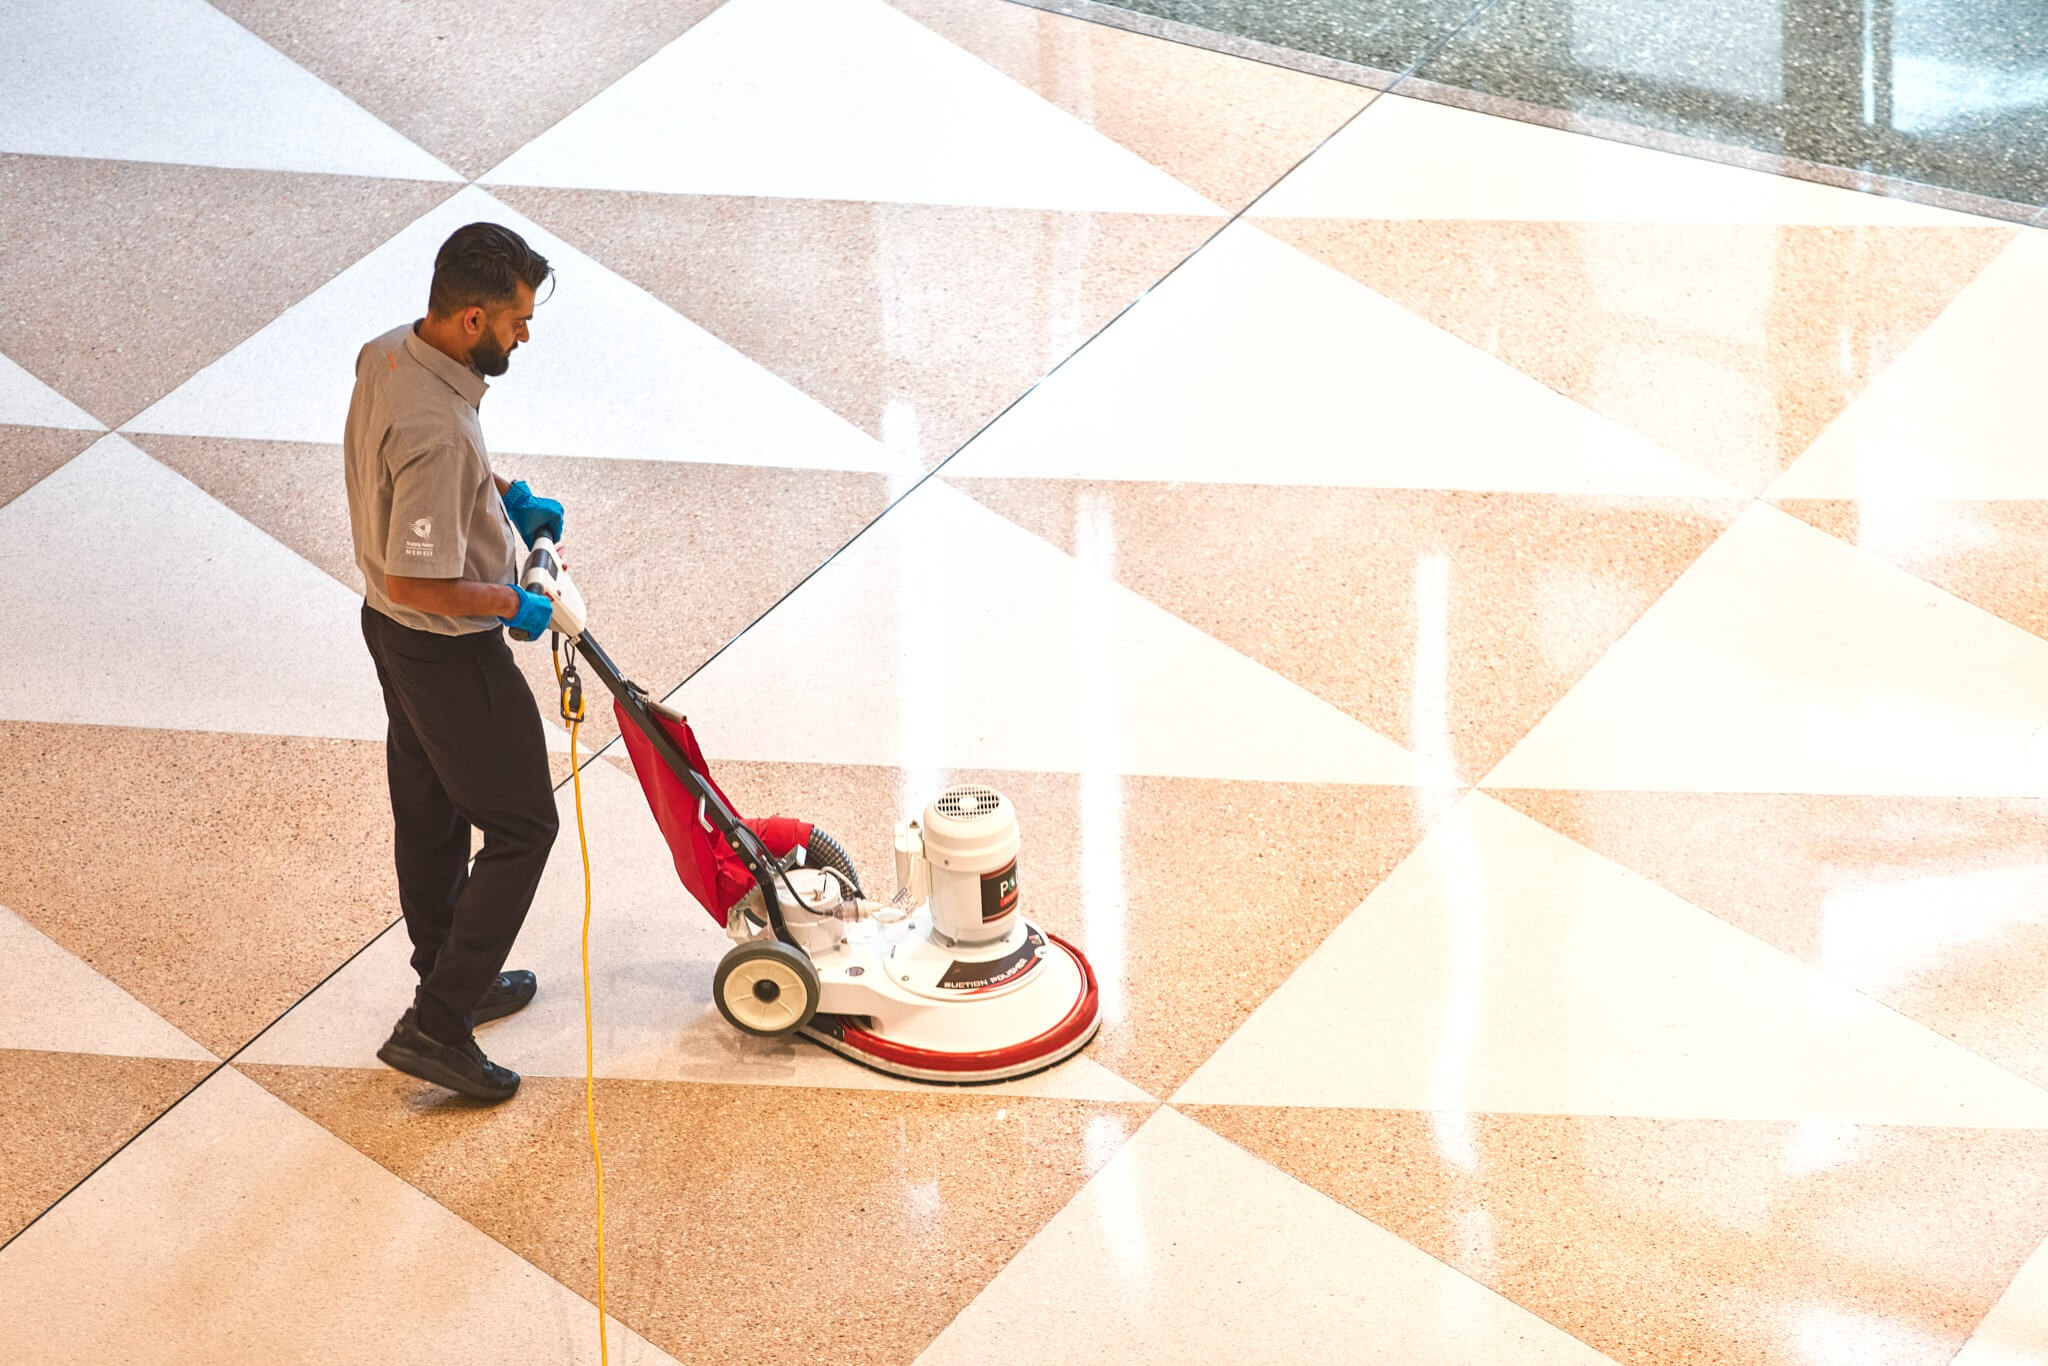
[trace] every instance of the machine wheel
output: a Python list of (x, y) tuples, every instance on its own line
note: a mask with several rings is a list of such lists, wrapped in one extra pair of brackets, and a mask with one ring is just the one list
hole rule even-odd
[(806, 847), (805, 867), (829, 869), (843, 876), (846, 884), (843, 890), (850, 895), (864, 895), (850, 855), (834, 837), (820, 828), (815, 827)]
[(790, 1033), (812, 1020), (820, 999), (820, 984), (815, 968), (803, 950), (777, 940), (765, 939), (739, 944), (726, 954), (714, 972), (713, 997), (722, 1016), (737, 1029), (756, 1036), (773, 1037)]

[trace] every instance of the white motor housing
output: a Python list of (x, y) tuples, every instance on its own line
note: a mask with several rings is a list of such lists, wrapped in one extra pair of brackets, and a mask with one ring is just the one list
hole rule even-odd
[(922, 826), (907, 822), (898, 832), (899, 882), (916, 888), (920, 874), (928, 878), (933, 935), (948, 943), (968, 947), (1004, 941), (1020, 923), (1020, 902), (1017, 867), (1020, 840), (1015, 808), (1007, 798), (989, 788), (972, 784), (949, 787), (925, 811)]

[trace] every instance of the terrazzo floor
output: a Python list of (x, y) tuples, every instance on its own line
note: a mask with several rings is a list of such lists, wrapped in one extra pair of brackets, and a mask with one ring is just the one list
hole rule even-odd
[[(599, 1361), (574, 843), (559, 843), (512, 963), (539, 972), (539, 1000), (481, 1037), (526, 1083), (511, 1104), (481, 1109), (379, 1066), (373, 1054), (411, 991), (390, 863), (380, 697), (360, 639), (338, 446), (358, 346), (419, 312), (435, 246), (464, 221), (510, 223), (556, 263), (559, 281), (482, 415), (498, 468), (563, 501), (594, 632), (634, 677), (687, 713), (741, 810), (803, 814), (886, 871), (893, 824), (963, 777), (998, 785), (1019, 808), (1030, 915), (1088, 952), (1103, 991), (1100, 1036), (1056, 1070), (987, 1088), (937, 1090), (731, 1030), (709, 1002), (724, 935), (685, 892), (604, 716), (577, 737), (597, 910), (591, 939), (611, 1358), (623, 1362), (2048, 1365), (2048, 460), (2048, 246), (2024, 99), (1862, 143), (1644, 116), (1621, 95), (1677, 79), (1615, 4), (1286, 4), (961, 0), (379, 0), (8, 0), (0, 24), (0, 542), (16, 644), (0, 725), (0, 1363)], [(1754, 33), (1724, 24), (1696, 53), (1726, 89), (1756, 78)], [(1946, 29), (1942, 59), (2004, 81), (2035, 40), (2020, 23), (1992, 60)], [(1825, 69), (1828, 29), (1786, 0), (1780, 37)], [(1565, 125), (1722, 137), (1728, 156)], [(569, 735), (550, 725), (565, 831), (574, 829)], [(552, 716), (544, 649), (521, 657)]]

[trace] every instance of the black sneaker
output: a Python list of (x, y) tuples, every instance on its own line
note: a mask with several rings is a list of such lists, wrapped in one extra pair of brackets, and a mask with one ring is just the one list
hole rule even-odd
[(415, 1011), (408, 1008), (378, 1053), (380, 1060), (397, 1070), (480, 1101), (497, 1103), (511, 1098), (520, 1086), (519, 1074), (489, 1061), (471, 1036), (456, 1044), (442, 1043), (419, 1030)]
[(515, 970), (498, 974), (473, 1011), (474, 1022), (479, 1025), (511, 1015), (522, 1009), (534, 999), (537, 992), (537, 980), (533, 971)]

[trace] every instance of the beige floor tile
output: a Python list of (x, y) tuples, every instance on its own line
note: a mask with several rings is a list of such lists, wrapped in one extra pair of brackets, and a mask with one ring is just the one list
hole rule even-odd
[(1222, 219), (753, 198), (641, 195), (501, 186), (493, 192), (883, 443), (934, 463), (948, 455), (1219, 229)]
[(336, 444), (238, 440), (231, 438), (134, 434), (128, 440), (357, 593), (363, 584), (355, 562), (344, 484), (341, 446)]
[(1020, 864), (1026, 915), (1087, 953), (1101, 983), (1104, 1023), (1088, 1055), (1154, 1095), (1165, 1096), (1183, 1082), (1422, 838), (1421, 815), (1410, 794), (1396, 789), (1222, 782), (1167, 778), (1094, 779), (1018, 772), (914, 775), (898, 769), (721, 763), (713, 756), (714, 776), (744, 814), (798, 814), (830, 831), (850, 852), (872, 896), (893, 893), (892, 835), (896, 820), (920, 814), (949, 781), (987, 781), (1017, 803), (1023, 843)]
[[(230, 1067), (222, 1068), (0, 1254), (0, 1337), (10, 1360), (46, 1366), (376, 1366), (425, 1360), (515, 1360), (595, 1366), (601, 1356), (595, 1306), (388, 1172)], [(613, 1319), (608, 1331), (610, 1360), (618, 1366), (674, 1366), (674, 1360)]]
[[(590, 630), (622, 670), (656, 696), (663, 696), (771, 607), (889, 506), (890, 482), (886, 476), (850, 472), (503, 454), (494, 457), (499, 467), (566, 505), (564, 553), (590, 610)], [(588, 754), (618, 733), (611, 697), (586, 674), (591, 714), (580, 741)], [(545, 647), (515, 649), (547, 717), (559, 714), (551, 666)]]
[(0, 1243), (6, 1242), (211, 1071), (213, 1063), (168, 1059), (0, 1049)]
[(0, 824), (0, 901), (211, 1051), (226, 1057), (398, 916), (382, 746), (370, 742), (0, 722), (0, 782), (10, 794), (10, 817)]
[(1926, 501), (1904, 498), (1894, 500), (1779, 500), (1778, 505), (1791, 514), (2037, 634), (2048, 638), (2048, 590), (2040, 568), (2048, 558), (2048, 501)]
[(1369, 89), (998, 0), (890, 0), (901, 10), (1172, 174), (1227, 210), (1242, 208), (1375, 97)]
[(1228, 1363), (1232, 1366), (1615, 1366), (1605, 1357), (1422, 1251), (1169, 1109), (1158, 1112), (920, 1357), (915, 1366), (973, 1366), (1020, 1357), (1039, 1362), (1134, 1363)]
[(1506, 753), (1736, 516), (1735, 504), (1459, 492), (979, 479), (948, 480), (1036, 534), (1074, 553), (1083, 534), (1109, 546), (1118, 581), (1429, 759), (1447, 754), (1465, 781), (1475, 781)]
[(0, 200), (11, 208), (0, 224), (0, 251), (10, 262), (8, 314), (0, 324), (0, 346), (26, 369), (110, 426), (120, 425), (457, 189), (448, 184), (0, 154)]
[[(629, 676), (660, 697), (751, 623), (885, 509), (891, 496), (887, 476), (844, 472), (493, 453), (497, 469), (566, 504), (565, 553), (591, 612), (591, 631)], [(341, 490), (339, 446), (144, 435), (137, 444), (354, 590), (361, 589)], [(515, 645), (514, 652), (546, 718), (558, 717), (558, 696), (546, 645)], [(593, 753), (618, 733), (608, 694), (592, 681), (589, 687), (590, 716), (578, 740), (585, 754)]]
[(2048, 810), (2028, 800), (1627, 792), (1499, 791), (1491, 795), (2039, 1084), (2048, 1085), (2048, 908)]
[(2048, 1229), (2048, 1133), (1556, 1116), (1192, 1107), (1192, 1117), (1629, 1366), (1682, 1362), (1753, 1366), (1856, 1361), (1932, 1366), (1949, 1361)]
[[(596, 1091), (605, 1166), (607, 1304), (615, 1315), (660, 1347), (690, 1361), (898, 1363), (915, 1355), (1114, 1154), (1154, 1107), (947, 1092), (887, 1093), (602, 1081)], [(494, 1110), (427, 1094), (397, 1073), (252, 1066), (258, 1082), (578, 1293), (595, 1297), (594, 1192), (580, 1080), (528, 1079), (515, 1101)]]
[(102, 435), (97, 432), (0, 424), (0, 506), (10, 501), (92, 445)]
[(723, 0), (601, 0), (572, 7), (532, 0), (493, 4), (486, 23), (462, 0), (377, 0), (340, 7), (309, 7), (284, 0), (223, 0), (217, 7), (468, 177), (476, 178), (723, 4)]
[(212, 1063), (216, 1057), (6, 906), (0, 904), (0, 960), (7, 968), (0, 976), (0, 1049), (52, 1051), (106, 1056), (155, 1057)]
[(1522, 371), (1752, 492), (1762, 491), (1969, 283), (2014, 236), (2005, 228), (1914, 228), (1275, 220), (1260, 225)]

